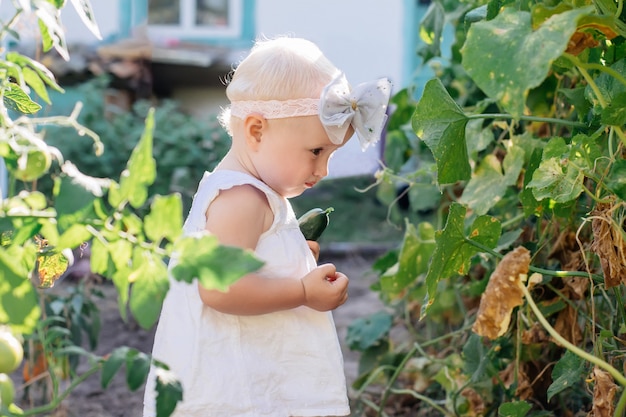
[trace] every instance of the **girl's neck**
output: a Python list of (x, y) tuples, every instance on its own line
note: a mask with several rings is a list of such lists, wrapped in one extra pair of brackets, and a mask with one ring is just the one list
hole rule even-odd
[(247, 158), (242, 158), (231, 148), (215, 169), (218, 170), (228, 170), (237, 171), (241, 172), (246, 173), (256, 178), (260, 178), (259, 177), (252, 163)]

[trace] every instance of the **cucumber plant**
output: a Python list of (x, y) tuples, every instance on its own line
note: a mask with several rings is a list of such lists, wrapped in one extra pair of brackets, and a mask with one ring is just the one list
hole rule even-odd
[[(361, 351), (361, 376), (357, 383), (361, 409), (373, 409), (381, 416), (393, 398), (401, 398), (414, 413), (432, 411), (451, 416), (496, 415), (560, 415), (576, 412), (621, 416), (626, 409), (626, 387), (623, 337), (626, 321), (624, 302), (626, 251), (626, 195), (624, 186), (626, 133), (626, 16), (623, 0), (561, 1), (433, 1), (420, 27), (423, 45), (418, 54), (435, 75), (414, 94), (412, 88), (399, 92), (391, 99), (397, 107), (389, 122), (385, 153), (387, 166), (376, 174), (380, 198), (393, 205), (400, 184), (407, 193), (412, 213), (394, 207), (395, 214), (408, 217), (402, 247), (381, 257), (373, 267), (380, 276), (375, 288), (391, 310), (393, 319), (373, 321), (375, 329), (356, 324), (349, 333)], [(529, 251), (529, 261), (510, 278), (533, 275), (533, 287), (524, 285), (521, 299), (513, 299), (514, 288), (495, 298), (486, 295), (489, 284), (499, 275), (498, 266), (519, 247)], [(516, 304), (495, 322), (493, 334), (476, 325), (483, 301), (494, 310), (513, 300)], [(433, 219), (414, 219), (425, 206), (436, 211)], [(442, 45), (452, 45), (448, 54), (442, 53)], [(454, 39), (445, 39), (448, 27)], [(389, 335), (404, 335), (398, 341)]]

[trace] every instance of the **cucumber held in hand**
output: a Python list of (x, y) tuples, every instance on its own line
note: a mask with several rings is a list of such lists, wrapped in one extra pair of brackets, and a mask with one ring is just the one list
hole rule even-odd
[(329, 213), (333, 211), (334, 207), (330, 207), (324, 210), (320, 208), (314, 208), (303, 214), (298, 220), (300, 229), (306, 240), (316, 241), (329, 224)]

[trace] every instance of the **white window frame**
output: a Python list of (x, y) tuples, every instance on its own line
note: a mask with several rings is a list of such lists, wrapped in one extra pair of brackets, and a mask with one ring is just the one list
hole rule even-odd
[(227, 26), (210, 28), (204, 27), (199, 27), (195, 25), (195, 14), (196, 0), (180, 0), (181, 8), (181, 25), (160, 25), (148, 24), (147, 28), (149, 37), (153, 39), (168, 39), (194, 38), (236, 38), (240, 37), (242, 33), (243, 11), (243, 0), (229, 0), (229, 13)]

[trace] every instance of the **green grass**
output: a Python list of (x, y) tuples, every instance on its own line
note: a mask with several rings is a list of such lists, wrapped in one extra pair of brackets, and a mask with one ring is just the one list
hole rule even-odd
[(323, 180), (314, 188), (291, 200), (297, 218), (313, 207), (325, 209), (332, 206), (334, 210), (330, 215), (330, 224), (320, 239), (322, 243), (337, 242), (368, 243), (395, 242), (401, 242), (404, 230), (388, 220), (388, 208), (377, 199), (375, 187), (364, 191), (376, 181), (372, 176), (360, 176), (356, 177), (334, 178)]

